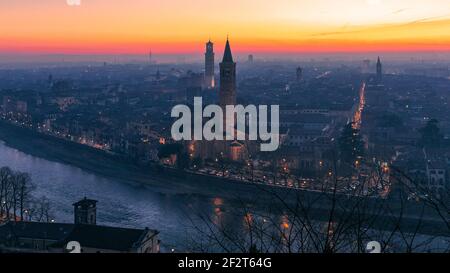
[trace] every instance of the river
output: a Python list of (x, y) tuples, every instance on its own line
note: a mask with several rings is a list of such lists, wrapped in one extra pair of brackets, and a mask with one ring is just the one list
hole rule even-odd
[[(206, 216), (214, 222), (218, 221), (222, 224), (236, 231), (244, 231), (246, 218), (242, 216), (242, 207), (249, 207), (249, 203), (244, 206), (239, 202), (218, 196), (209, 197), (197, 194), (179, 193), (175, 191), (168, 192), (159, 186), (145, 185), (105, 177), (87, 172), (79, 168), (30, 155), (8, 146), (0, 140), (0, 166), (8, 166), (14, 170), (29, 173), (36, 188), (33, 192), (34, 197), (46, 196), (50, 201), (55, 222), (73, 223), (73, 203), (85, 197), (97, 200), (97, 224), (123, 227), (156, 229), (160, 231), (161, 247), (162, 251), (183, 251), (192, 248), (192, 240), (199, 242), (201, 234), (192, 228), (194, 222), (196, 227), (203, 227), (198, 215)], [(432, 244), (435, 251), (441, 249), (448, 249), (448, 238), (434, 238)], [(282, 223), (286, 221), (285, 216), (276, 213)], [(430, 236), (420, 236), (422, 242), (428, 240)]]
[(162, 249), (166, 250), (182, 246), (192, 235), (191, 220), (196, 219), (200, 212), (212, 215), (224, 210), (224, 200), (220, 198), (211, 198), (190, 194), (169, 194), (150, 186), (144, 186), (114, 179), (102, 177), (82, 170), (76, 167), (32, 156), (10, 147), (6, 146), (4, 142), (0, 141), (0, 166), (8, 166), (14, 170), (29, 173), (36, 188), (32, 194), (36, 197), (46, 196), (51, 201), (52, 213), (56, 222), (73, 223), (73, 209), (72, 204), (85, 196), (92, 199), (98, 200), (97, 209), (97, 220), (98, 224), (124, 227), (141, 228), (147, 227), (159, 230)]

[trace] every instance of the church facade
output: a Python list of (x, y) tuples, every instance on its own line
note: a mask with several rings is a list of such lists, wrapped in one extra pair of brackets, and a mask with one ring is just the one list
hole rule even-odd
[[(193, 140), (188, 142), (188, 151), (191, 157), (199, 157), (203, 159), (219, 160), (224, 159), (235, 161), (246, 161), (256, 149), (258, 147), (256, 141), (240, 140), (234, 140), (230, 141), (226, 140), (214, 140), (210, 141), (204, 140)], [(224, 113), (224, 129), (226, 122), (232, 122), (227, 120), (226, 121), (225, 109), (226, 105), (236, 105), (236, 62), (234, 62), (229, 41), (227, 38), (222, 61), (219, 65), (220, 71), (220, 77), (219, 100), (218, 104), (222, 109)]]

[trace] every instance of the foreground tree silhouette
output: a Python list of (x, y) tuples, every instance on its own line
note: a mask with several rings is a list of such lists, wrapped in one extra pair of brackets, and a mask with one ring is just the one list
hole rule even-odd
[(356, 129), (353, 122), (349, 122), (344, 128), (338, 141), (340, 154), (340, 157), (345, 163), (352, 164), (359, 158), (361, 158), (364, 154), (364, 143), (358, 129)]
[[(278, 188), (255, 185), (252, 197), (237, 196), (231, 207), (216, 207), (212, 213), (199, 209), (197, 217), (191, 219), (192, 236), (187, 245), (188, 251), (207, 252), (237, 252), (250, 253), (256, 251), (262, 253), (327, 253), (346, 252), (365, 253), (367, 242), (378, 241), (381, 245), (381, 252), (418, 252), (431, 251), (450, 252), (450, 227), (448, 223), (448, 206), (442, 204), (443, 200), (430, 199), (417, 188), (409, 189), (425, 199), (411, 201), (409, 191), (405, 190), (395, 197), (379, 195), (389, 186), (389, 182), (384, 180), (383, 169), (376, 165), (366, 164), (366, 168), (372, 168), (372, 175), (360, 179), (361, 185), (350, 193), (342, 194), (335, 191), (343, 176), (333, 175), (328, 184), (321, 192)], [(396, 183), (406, 184), (401, 187), (411, 187), (412, 183), (409, 178), (398, 172), (393, 172)], [(380, 189), (380, 192), (366, 191), (369, 186)], [(444, 247), (435, 245), (444, 243)], [(334, 174), (339, 172), (333, 169)]]
[(11, 221), (30, 221), (49, 222), (51, 219), (50, 203), (46, 197), (35, 198), (31, 195), (35, 189), (35, 185), (32, 183), (31, 178), (28, 173), (14, 171), (7, 167), (0, 167), (0, 222)]

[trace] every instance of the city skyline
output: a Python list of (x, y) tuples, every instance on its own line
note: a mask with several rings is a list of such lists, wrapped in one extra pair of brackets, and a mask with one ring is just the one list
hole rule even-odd
[(80, 6), (70, 6), (63, 0), (46, 0), (35, 3), (31, 1), (9, 2), (0, 2), (0, 16), (6, 23), (0, 25), (1, 37), (0, 53), (77, 54), (146, 54), (150, 48), (156, 54), (170, 54), (199, 53), (203, 51), (201, 42), (209, 38), (221, 48), (227, 34), (232, 38), (235, 52), (276, 53), (374, 52), (446, 52), (450, 51), (450, 8), (444, 0), (422, 1), (349, 0), (337, 2), (325, 0), (311, 2), (283, 0), (275, 5), (270, 1), (222, 2), (198, 1), (191, 3), (175, 0), (163, 3), (152, 1), (134, 1), (132, 5), (119, 1), (82, 1)]
[[(22, 254), (38, 254), (36, 265), (52, 253), (117, 254), (142, 256), (146, 267), (185, 271), (275, 270), (280, 265), (296, 266), (305, 253), (324, 254), (406, 253), (450, 253), (450, 207), (450, 0), (164, 0), (0, 0), (0, 159), (0, 257), (24, 259)], [(166, 253), (162, 259), (151, 254)]]

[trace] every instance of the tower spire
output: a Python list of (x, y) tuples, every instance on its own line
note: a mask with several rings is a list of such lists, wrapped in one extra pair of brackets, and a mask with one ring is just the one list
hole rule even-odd
[(381, 61), (379, 55), (378, 57), (376, 67), (376, 80), (378, 84), (381, 84), (382, 78), (382, 66)]
[(227, 39), (225, 48), (222, 62), (233, 62), (233, 60), (230, 46), (228, 38), (228, 36), (227, 35)]

